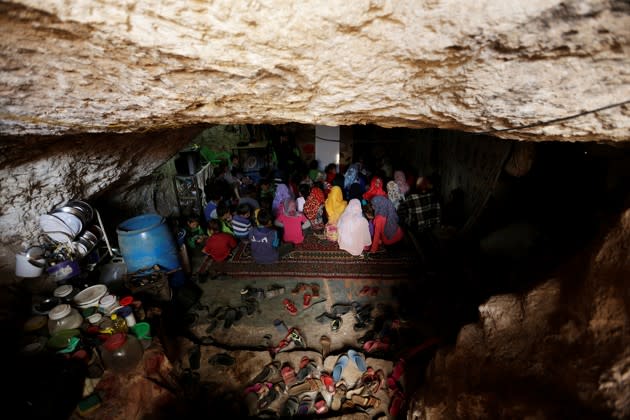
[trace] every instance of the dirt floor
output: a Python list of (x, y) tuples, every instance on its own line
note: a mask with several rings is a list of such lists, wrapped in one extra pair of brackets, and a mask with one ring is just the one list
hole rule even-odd
[[(184, 316), (190, 335), (179, 339), (178, 350), (179, 358), (173, 363), (182, 373), (181, 381), (192, 381), (189, 409), (200, 413), (212, 410), (263, 418), (285, 417), (295, 415), (353, 418), (394, 418), (404, 410), (405, 378), (401, 370), (401, 358), (415, 346), (422, 345), (428, 336), (409, 323), (400, 309), (398, 296), (408, 282), (408, 278), (391, 279), (263, 278), (242, 277), (212, 272), (212, 266), (208, 278), (192, 276), (202, 295)], [(191, 258), (193, 272), (201, 265), (201, 257), (198, 253)], [(288, 298), (295, 306), (296, 313), (292, 314), (285, 303)], [(305, 293), (311, 295), (310, 306), (304, 307)], [(327, 374), (334, 376), (334, 382), (326, 383)]]

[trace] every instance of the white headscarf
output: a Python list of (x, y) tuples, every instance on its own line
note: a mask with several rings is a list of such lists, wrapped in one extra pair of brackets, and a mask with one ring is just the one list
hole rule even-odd
[(361, 255), (363, 248), (372, 244), (368, 221), (363, 215), (360, 201), (356, 199), (351, 199), (348, 204), (337, 223), (338, 240), (339, 248), (346, 251), (355, 256)]

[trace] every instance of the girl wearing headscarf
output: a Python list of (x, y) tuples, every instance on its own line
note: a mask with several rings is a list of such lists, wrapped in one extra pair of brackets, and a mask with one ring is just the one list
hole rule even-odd
[(332, 224), (335, 225), (337, 221), (345, 209), (347, 205), (347, 201), (343, 200), (343, 194), (341, 188), (338, 186), (333, 186), (325, 202), (325, 208), (328, 219), (328, 224)]
[(369, 224), (367, 220), (363, 215), (361, 203), (358, 199), (351, 199), (346, 208), (340, 217), (337, 223), (338, 240), (339, 248), (346, 251), (355, 256), (361, 255), (365, 248), (369, 246), (372, 242), (369, 228)]
[(394, 180), (398, 187), (403, 197), (402, 198), (407, 194), (410, 188), (409, 184), (407, 182), (404, 172), (399, 170), (394, 172)]
[(386, 197), (387, 195), (383, 188), (383, 182), (381, 178), (376, 176), (372, 178), (369, 189), (363, 194), (363, 198), (369, 202), (373, 197), (380, 196)]
[(325, 199), (323, 191), (317, 187), (313, 187), (304, 204), (303, 213), (311, 223), (313, 230), (320, 230), (324, 228), (324, 221), (323, 217), (324, 213), (324, 207)]
[(392, 203), (397, 211), (398, 208), (400, 203), (403, 199), (404, 198), (399, 189), (399, 188), (398, 184), (394, 181), (389, 181), (387, 184), (387, 190), (388, 198)]
[(391, 245), (403, 239), (404, 233), (398, 224), (398, 216), (393, 204), (388, 198), (381, 196), (372, 197), (371, 203), (374, 210), (374, 235), (371, 247), (369, 252), (377, 252), (381, 243), (385, 245)]
[(285, 200), (294, 198), (286, 184), (281, 183), (277, 185), (277, 186), (274, 198), (272, 204), (272, 209), (273, 215), (277, 217), (283, 210), (283, 205)]
[(283, 241), (288, 243), (299, 244), (303, 242), (304, 238), (303, 229), (307, 229), (311, 225), (305, 215), (297, 211), (297, 205), (294, 199), (289, 198), (284, 201), (283, 206), (283, 210), (276, 218), (274, 224), (279, 227), (283, 228)]

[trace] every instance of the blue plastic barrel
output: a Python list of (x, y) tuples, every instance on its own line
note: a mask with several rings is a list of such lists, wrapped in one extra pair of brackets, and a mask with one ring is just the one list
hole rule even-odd
[[(128, 273), (132, 273), (158, 265), (170, 271), (181, 267), (175, 241), (164, 217), (156, 214), (144, 214), (124, 221), (117, 228), (117, 234), (120, 251), (127, 266)], [(183, 281), (183, 273), (180, 269), (171, 279), (171, 286), (179, 286)]]

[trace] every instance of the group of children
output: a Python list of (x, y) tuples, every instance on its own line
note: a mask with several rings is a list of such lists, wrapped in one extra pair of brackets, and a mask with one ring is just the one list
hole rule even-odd
[(238, 158), (232, 160), (232, 170), (227, 170), (226, 165), (222, 165), (205, 189), (207, 204), (204, 210), (205, 233), (198, 219), (190, 219), (188, 225), (188, 245), (192, 248), (200, 248), (210, 261), (225, 261), (240, 242), (250, 243), (252, 257), (258, 263), (267, 264), (276, 262), (298, 245), (304, 241), (304, 231), (309, 229), (339, 244), (339, 248), (357, 256), (367, 252), (379, 252), (383, 245), (391, 245), (402, 240), (405, 234), (399, 223), (398, 209), (408, 195), (414, 191), (407, 182), (407, 176), (401, 171), (396, 171), (391, 178), (379, 173), (372, 175), (359, 163), (350, 164), (344, 174), (337, 173), (337, 165), (328, 164), (323, 172), (319, 170), (317, 161), (303, 170), (285, 176), (282, 172), (262, 170), (259, 183), (244, 183), (238, 171)]

